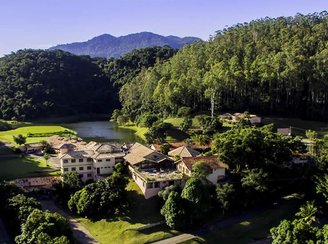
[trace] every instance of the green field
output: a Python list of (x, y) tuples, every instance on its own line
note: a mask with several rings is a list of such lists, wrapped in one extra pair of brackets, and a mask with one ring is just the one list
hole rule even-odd
[(185, 244), (208, 243), (213, 243), (242, 244), (251, 243), (258, 240), (265, 240), (269, 236), (271, 228), (279, 224), (282, 219), (295, 217), (294, 216), (298, 209), (299, 205), (294, 201), (290, 202), (286, 202), (281, 205), (276, 206), (264, 211), (262, 211), (247, 219), (231, 226), (218, 230), (213, 229), (213, 230), (206, 234), (184, 243)]
[(57, 171), (48, 171), (46, 170), (51, 170), (51, 168), (47, 166), (47, 164), (45, 160), (41, 158), (31, 158), (27, 157), (23, 158), (17, 158), (0, 158), (0, 179), (5, 180), (10, 180), (18, 178), (32, 177), (41, 176), (53, 175), (57, 175), (61, 172)]
[(125, 215), (110, 219), (103, 219), (98, 221), (94, 221), (84, 218), (79, 218), (78, 221), (84, 225), (96, 240), (97, 240), (101, 243), (124, 243), (129, 244), (133, 243), (137, 244), (142, 243), (147, 243), (171, 237), (180, 233), (176, 231), (168, 229), (165, 225), (162, 225), (141, 231), (135, 230), (148, 224), (158, 222), (163, 220), (159, 212), (160, 206), (159, 198), (152, 198), (148, 200), (145, 200), (138, 187), (131, 179), (127, 187), (129, 200), (131, 204), (129, 207), (130, 211)]
[[(170, 117), (172, 118), (168, 118), (164, 120), (164, 122), (169, 123), (170, 123), (174, 126), (178, 128), (183, 121), (185, 119), (181, 117)], [(193, 118), (192, 121), (192, 128), (199, 128), (200, 126), (199, 121), (197, 119)]]
[(68, 134), (75, 135), (77, 134), (73, 131), (64, 127), (60, 126), (51, 126), (53, 125), (45, 126), (40, 126), (34, 125), (36, 126), (28, 126), (20, 127), (16, 129), (5, 131), (1, 131), (0, 134), (0, 140), (7, 141), (12, 143), (15, 145), (13, 138), (13, 136), (17, 136), (17, 135), (21, 134), (26, 137), (27, 137), (26, 143), (41, 142), (39, 141), (45, 140), (50, 136), (57, 134), (59, 135), (64, 134)]

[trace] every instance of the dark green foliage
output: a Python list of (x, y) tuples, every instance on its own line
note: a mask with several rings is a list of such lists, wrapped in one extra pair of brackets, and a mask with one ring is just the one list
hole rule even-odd
[(167, 155), (170, 150), (170, 144), (166, 143), (164, 143), (162, 144), (160, 150), (161, 148), (161, 153), (165, 155)]
[(128, 182), (127, 178), (119, 172), (115, 172), (110, 176), (103, 181), (99, 181), (87, 185), (83, 188), (75, 193), (68, 202), (68, 206), (71, 211), (80, 215), (85, 216), (96, 218), (101, 216), (115, 213), (118, 210), (123, 208), (126, 203), (126, 192), (125, 188)]
[(179, 187), (175, 185), (172, 185), (168, 186), (164, 188), (160, 191), (158, 192), (158, 196), (164, 200), (165, 201), (167, 200), (171, 192), (179, 192), (177, 191), (181, 189), (177, 188)]
[(183, 121), (179, 127), (180, 130), (185, 131), (186, 131), (191, 128), (192, 124), (192, 119), (188, 117), (185, 117)]
[(228, 183), (224, 183), (222, 184), (218, 184), (216, 188), (217, 200), (223, 212), (224, 213), (230, 209), (233, 204), (234, 201), (236, 196), (235, 191), (233, 184)]
[(8, 211), (6, 214), (8, 214), (9, 219), (17, 223), (18, 225), (19, 226), (26, 221), (30, 213), (35, 209), (41, 209), (41, 206), (39, 202), (37, 202), (34, 198), (23, 196), (25, 195), (19, 194), (18, 194), (9, 199), (7, 207)]
[(129, 117), (123, 115), (119, 115), (118, 114), (117, 119), (116, 121), (118, 125), (123, 125), (129, 122)]
[(273, 240), (273, 244), (284, 243), (288, 244), (299, 243), (325, 243), (327, 231), (327, 225), (323, 226), (322, 229), (317, 227), (318, 221), (315, 215), (318, 213), (318, 209), (311, 202), (307, 202), (304, 206), (301, 206), (300, 211), (296, 214), (297, 218), (291, 221), (289, 220), (285, 220), (281, 221), (279, 225), (275, 227), (270, 230)]
[(222, 124), (219, 120), (219, 119), (215, 117), (213, 119), (211, 116), (203, 115), (198, 115), (200, 116), (196, 116), (196, 117), (199, 122), (202, 129), (205, 134), (212, 133), (216, 132), (222, 128)]
[(187, 180), (186, 184), (182, 191), (181, 196), (181, 197), (187, 201), (187, 208), (192, 222), (196, 220), (200, 220), (204, 218), (209, 212), (211, 210), (210, 199), (210, 195), (207, 189), (206, 185), (203, 184), (202, 180), (197, 178), (191, 177), (191, 178)]
[(328, 204), (328, 174), (326, 174), (319, 177), (317, 178), (316, 185), (316, 192), (321, 195), (322, 195), (327, 204)]
[(11, 183), (4, 181), (0, 181), (0, 213), (4, 213), (3, 212), (7, 204), (7, 200), (12, 197), (18, 194), (22, 193), (22, 190), (12, 183)]
[(41, 210), (35, 209), (28, 217), (26, 221), (22, 226), (22, 233), (14, 239), (17, 244), (34, 243), (70, 243), (71, 235), (71, 231), (67, 219), (56, 213), (51, 213), (47, 211), (43, 213)]
[(192, 173), (191, 171), (192, 177), (199, 179), (204, 180), (205, 180), (207, 176), (208, 175), (212, 173), (212, 169), (211, 168), (206, 162), (201, 161), (196, 163), (192, 166)]
[(180, 197), (179, 193), (172, 191), (169, 195), (164, 205), (161, 210), (161, 214), (165, 217), (166, 224), (171, 228), (175, 229), (179, 229), (185, 227), (187, 222), (188, 217), (185, 208), (184, 204), (185, 204), (184, 200)]
[(178, 110), (177, 115), (180, 117), (186, 117), (190, 115), (191, 113), (191, 108), (189, 107), (182, 106), (184, 107), (180, 107)]
[(26, 137), (20, 134), (16, 136), (13, 136), (13, 138), (16, 144), (17, 143), (19, 145), (25, 144), (26, 140)]
[(146, 127), (150, 128), (153, 124), (159, 120), (158, 116), (157, 116), (153, 114), (147, 113), (143, 113), (145, 114), (140, 115), (137, 121), (138, 126), (142, 127)]
[(224, 133), (217, 134), (213, 142), (213, 149), (215, 152), (219, 152), (220, 159), (228, 164), (231, 170), (239, 171), (247, 168), (251, 169), (256, 168), (271, 169), (275, 167), (280, 167), (285, 162), (291, 160), (291, 152), (290, 150), (291, 146), (289, 138), (280, 134), (272, 132), (272, 126), (268, 125), (260, 128), (253, 127), (245, 128), (238, 128), (232, 129)]
[(61, 204), (66, 204), (72, 195), (83, 187), (83, 183), (76, 172), (69, 172), (63, 174), (63, 180), (55, 184), (54, 187), (56, 190), (57, 198)]
[(20, 119), (27, 119), (50, 116), (60, 116), (84, 113), (103, 113), (111, 111), (115, 104), (113, 99), (114, 95), (110, 84), (99, 66), (88, 57), (84, 56), (77, 56), (58, 50), (54, 51), (32, 50), (22, 50), (6, 56), (0, 59), (0, 118), (9, 119), (13, 117)]
[(157, 64), (152, 68), (142, 72), (122, 87), (121, 94), (122, 107), (126, 114), (136, 116), (145, 112), (155, 112), (160, 111), (163, 116), (176, 115), (180, 107), (189, 107), (195, 112), (208, 111), (213, 103), (215, 110), (251, 111), (255, 113), (276, 114), (323, 120), (327, 120), (328, 103), (328, 78), (326, 57), (328, 53), (326, 44), (328, 37), (326, 31), (328, 24), (327, 12), (308, 15), (298, 14), (294, 17), (281, 17), (274, 19), (267, 18), (254, 21), (247, 24), (238, 24), (218, 32), (209, 42), (194, 43), (183, 48), (167, 62)]
[(158, 142), (160, 143), (164, 142), (165, 139), (167, 135), (168, 130), (169, 130), (173, 127), (172, 124), (163, 122), (158, 122), (153, 125), (145, 135), (147, 142), (150, 143)]

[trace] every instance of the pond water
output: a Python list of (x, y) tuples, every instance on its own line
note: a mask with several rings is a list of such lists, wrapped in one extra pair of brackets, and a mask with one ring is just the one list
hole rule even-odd
[(86, 122), (82, 122), (62, 124), (65, 127), (73, 130), (77, 132), (78, 136), (86, 140), (103, 141), (114, 141), (122, 143), (124, 142), (128, 143), (129, 142), (142, 142), (142, 139), (135, 135), (133, 130), (126, 129), (120, 128), (115, 123), (107, 121), (90, 121)]

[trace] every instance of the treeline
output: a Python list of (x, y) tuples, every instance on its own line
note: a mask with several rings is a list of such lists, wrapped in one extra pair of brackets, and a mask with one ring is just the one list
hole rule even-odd
[(22, 190), (12, 183), (6, 182), (0, 182), (0, 192), (1, 196), (0, 203), (0, 215), (5, 221), (12, 239), (18, 244), (30, 243), (59, 244), (67, 244), (74, 243), (72, 232), (69, 226), (68, 220), (62, 216), (56, 213), (52, 213), (48, 211), (42, 211), (40, 203), (35, 198), (26, 196)]
[(265, 18), (248, 23), (236, 25), (218, 32), (209, 42), (194, 43), (183, 48), (167, 62), (157, 64), (152, 68), (143, 70), (133, 79), (124, 85), (120, 91), (120, 98), (123, 108), (123, 113), (133, 119), (145, 112), (151, 112), (165, 116), (177, 114), (179, 107), (190, 107), (193, 112), (208, 111), (213, 103), (216, 110), (249, 111), (260, 113), (294, 116), (312, 119), (327, 120), (328, 86), (327, 60), (328, 50), (327, 42), (328, 38), (328, 16), (326, 12), (307, 15), (298, 14), (294, 17)]
[(6, 56), (0, 59), (0, 118), (5, 119), (18, 119), (20, 120), (51, 116), (62, 116), (92, 113), (109, 113), (114, 109), (119, 107), (118, 94), (119, 87), (138, 73), (143, 68), (147, 68), (152, 66), (157, 62), (170, 58), (177, 51), (169, 47), (154, 47), (134, 51), (119, 59), (93, 59), (87, 56), (78, 56), (58, 50), (53, 51), (33, 50), (21, 50)]

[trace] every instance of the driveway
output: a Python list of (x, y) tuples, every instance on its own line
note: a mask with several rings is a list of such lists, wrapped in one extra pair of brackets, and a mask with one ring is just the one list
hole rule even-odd
[(69, 224), (71, 228), (73, 233), (73, 237), (81, 244), (96, 244), (100, 243), (96, 241), (92, 236), (87, 229), (72, 217), (64, 211), (56, 206), (52, 200), (41, 200), (40, 202), (43, 210), (48, 210), (51, 212), (55, 212), (63, 216), (69, 220)]

